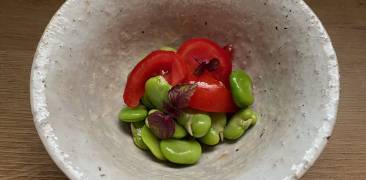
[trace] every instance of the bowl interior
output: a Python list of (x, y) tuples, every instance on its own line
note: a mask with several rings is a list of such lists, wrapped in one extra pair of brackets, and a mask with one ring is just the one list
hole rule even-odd
[[(145, 1), (141, 0), (127, 1), (120, 0), (100, 1), (94, 0), (84, 1), (70, 0), (58, 11), (48, 27), (38, 47), (32, 73), (32, 104), (36, 126), (47, 149), (60, 168), (71, 178), (85, 178), (96, 179), (102, 176), (111, 179), (184, 179), (290, 179), (300, 177), (321, 152), (334, 124), (338, 98), (338, 71), (336, 58), (328, 36), (317, 18), (303, 2), (298, 0), (286, 1), (249, 0), (233, 1), (206, 0), (196, 1), (163, 0), (159, 1)], [(183, 41), (193, 37), (207, 37), (223, 45), (230, 43), (235, 46), (234, 68), (245, 68), (253, 78), (256, 101), (254, 107), (260, 116), (259, 123), (237, 142), (226, 142), (214, 147), (205, 147), (203, 155), (198, 164), (191, 166), (176, 166), (156, 161), (150, 154), (137, 149), (134, 145), (127, 126), (120, 124), (116, 116), (123, 104), (122, 95), (127, 75), (137, 62), (150, 52), (164, 46), (177, 46)]]

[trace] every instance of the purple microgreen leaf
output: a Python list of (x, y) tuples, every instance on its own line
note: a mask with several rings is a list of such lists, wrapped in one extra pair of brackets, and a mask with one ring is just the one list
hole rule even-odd
[(214, 71), (218, 69), (219, 65), (219, 60), (215, 58), (214, 58), (210, 60), (208, 64), (205, 65), (207, 66), (205, 66), (208, 71)]
[(198, 58), (194, 57), (193, 58), (196, 62), (200, 64), (200, 60)]
[(195, 70), (194, 73), (197, 76), (201, 75), (203, 74), (205, 70), (212, 71), (213, 71), (217, 70), (220, 64), (219, 60), (217, 58), (213, 58), (213, 59), (206, 61), (198, 62), (200, 61), (196, 60), (199, 64)]
[(183, 110), (189, 106), (189, 103), (190, 99), (194, 93), (197, 86), (196, 84), (181, 84), (173, 87), (169, 90), (168, 95), (168, 103), (165, 103), (164, 108), (165, 112), (166, 112), (170, 115), (175, 118), (177, 118)]
[(194, 72), (195, 75), (198, 76), (202, 75), (205, 69), (206, 65), (206, 63), (204, 62), (202, 63), (200, 63), (197, 67)]
[(191, 96), (193, 95), (197, 86), (196, 84), (181, 84), (175, 86), (169, 90), (168, 95), (170, 104), (177, 108), (182, 109), (188, 107)]
[(150, 114), (147, 119), (150, 129), (154, 135), (161, 139), (166, 139), (172, 137), (175, 131), (175, 122), (173, 118), (169, 115), (162, 113), (164, 112), (157, 111)]
[(182, 111), (182, 109), (180, 109), (173, 105), (169, 103), (166, 103), (164, 106), (164, 111), (174, 118), (178, 118)]

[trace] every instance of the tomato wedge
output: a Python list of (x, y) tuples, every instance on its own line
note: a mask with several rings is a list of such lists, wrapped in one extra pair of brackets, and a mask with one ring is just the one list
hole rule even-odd
[(209, 75), (204, 74), (199, 77), (197, 81), (189, 82), (192, 83), (196, 83), (197, 86), (193, 95), (190, 100), (189, 105), (191, 108), (207, 112), (234, 112), (238, 110), (237, 106), (234, 104), (230, 90), (221, 82), (217, 80)]
[(233, 57), (234, 51), (233, 45), (231, 44), (229, 44), (223, 47), (224, 50), (227, 54), (230, 60), (231, 61)]
[(140, 99), (143, 95), (145, 90), (145, 82), (151, 77), (159, 75), (163, 75), (168, 82), (173, 86), (181, 82), (185, 79), (186, 73), (186, 67), (184, 63), (176, 53), (171, 51), (167, 51), (157, 50), (159, 51), (154, 51), (147, 56), (141, 61), (137, 64), (128, 76), (126, 85), (123, 97), (125, 104), (130, 107), (136, 107), (139, 103)]
[(224, 51), (224, 49), (214, 42), (208, 39), (204, 38), (192, 38), (192, 39), (185, 41), (178, 50), (177, 54), (179, 54), (187, 65), (187, 72), (188, 74), (186, 80), (189, 81), (196, 81), (200, 77), (194, 74), (195, 71), (200, 64), (204, 63), (213, 59), (218, 59), (219, 64), (216, 70), (212, 71), (204, 71), (203, 74), (208, 74), (218, 80), (222, 82), (226, 85), (228, 85), (229, 76), (231, 72), (232, 68), (232, 64), (230, 54)]

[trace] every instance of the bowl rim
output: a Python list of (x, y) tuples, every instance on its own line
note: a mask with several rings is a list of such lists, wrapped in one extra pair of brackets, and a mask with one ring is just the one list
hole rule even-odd
[[(46, 67), (50, 60), (43, 55), (48, 51), (47, 44), (51, 32), (56, 28), (54, 25), (61, 21), (63, 12), (70, 5), (77, 0), (67, 0), (55, 13), (46, 27), (38, 44), (33, 60), (30, 79), (30, 98), (33, 120), (39, 136), (46, 150), (52, 159), (56, 164), (66, 175), (69, 179), (84, 179), (85, 175), (79, 168), (74, 166), (71, 161), (67, 160), (68, 155), (64, 153), (57, 143), (57, 137), (47, 119), (49, 115), (45, 92), (45, 80), (47, 76), (47, 71)], [(315, 21), (317, 24), (319, 31), (324, 34), (324, 39), (328, 41), (324, 46), (328, 54), (332, 54), (334, 56), (329, 57), (328, 62), (330, 70), (329, 71), (331, 86), (329, 92), (330, 103), (328, 105), (328, 120), (324, 122), (322, 127), (318, 133), (311, 148), (306, 152), (303, 160), (299, 163), (291, 165), (292, 174), (285, 175), (284, 180), (297, 179), (301, 178), (314, 163), (323, 151), (333, 130), (336, 121), (340, 92), (340, 79), (338, 63), (336, 54), (330, 38), (319, 18), (309, 6), (303, 0), (299, 0), (299, 6), (308, 14), (315, 17)]]

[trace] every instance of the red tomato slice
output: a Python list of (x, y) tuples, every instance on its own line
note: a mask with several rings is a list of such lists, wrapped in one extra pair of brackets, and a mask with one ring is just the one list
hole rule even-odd
[(229, 44), (223, 47), (224, 50), (227, 54), (230, 59), (231, 62), (234, 53), (234, 49), (232, 44)]
[(192, 81), (197, 80), (199, 77), (196, 75), (194, 73), (199, 64), (206, 61), (206, 62), (215, 58), (219, 61), (219, 67), (214, 71), (209, 72), (204, 70), (204, 74), (208, 74), (227, 85), (228, 85), (229, 78), (232, 68), (232, 64), (230, 55), (222, 48), (214, 42), (208, 39), (202, 38), (194, 38), (184, 42), (178, 50), (177, 54), (178, 53), (182, 58), (187, 65), (187, 74), (188, 72), (187, 80)]
[(204, 74), (205, 75), (201, 75), (197, 81), (190, 83), (195, 83), (198, 85), (193, 95), (190, 100), (189, 105), (191, 108), (207, 112), (233, 112), (237, 111), (237, 107), (233, 102), (231, 93), (229, 89), (227, 89), (223, 83), (208, 75)]
[(159, 50), (151, 53), (138, 63), (130, 73), (128, 77), (127, 82), (123, 96), (124, 101), (127, 106), (132, 107), (136, 107), (139, 103), (140, 99), (143, 95), (145, 90), (145, 82), (151, 77), (159, 75), (163, 75), (168, 82), (173, 86), (181, 82), (185, 78), (186, 72), (185, 64), (175, 52), (169, 51), (163, 51)]

